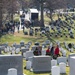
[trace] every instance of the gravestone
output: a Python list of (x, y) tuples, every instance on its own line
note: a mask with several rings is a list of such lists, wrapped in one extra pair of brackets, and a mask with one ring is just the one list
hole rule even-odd
[(66, 65), (67, 61), (67, 57), (58, 57), (57, 60), (57, 64), (58, 64), (62, 62), (64, 62)]
[(60, 67), (58, 66), (52, 66), (51, 73), (51, 75), (60, 75)]
[(21, 48), (22, 47), (24, 46), (24, 41), (20, 41)]
[(50, 28), (49, 27), (45, 27), (46, 32), (49, 32), (50, 30)]
[(21, 51), (23, 56), (23, 53), (27, 52), (25, 51), (29, 51), (29, 49), (28, 48), (22, 48)]
[(70, 38), (74, 38), (74, 37), (73, 33), (70, 33)]
[(33, 29), (30, 29), (29, 34), (31, 36), (33, 36)]
[(29, 44), (25, 44), (25, 48), (30, 48), (30, 45)]
[(60, 72), (60, 73), (64, 73), (62, 74), (66, 73), (66, 64), (62, 62), (60, 64), (59, 62)]
[(73, 56), (75, 56), (75, 53), (71, 53), (70, 55), (69, 53), (68, 60), (68, 64), (70, 67), (70, 58)]
[[(33, 72), (50, 72), (51, 70), (51, 57), (49, 56), (34, 56), (32, 60), (32, 66)], [(42, 60), (41, 61), (41, 59), (42, 59)]]
[(39, 42), (34, 42), (36, 43), (33, 45), (38, 46), (41, 44)]
[(28, 35), (28, 32), (26, 31), (25, 30), (24, 35)]
[(22, 56), (20, 55), (0, 55), (0, 75), (7, 75), (8, 73), (8, 69), (13, 68), (17, 69), (17, 75), (23, 75), (23, 65)]
[(8, 69), (8, 75), (17, 75), (17, 70), (15, 68), (12, 68)]
[(33, 51), (26, 51), (26, 59), (27, 61), (29, 57), (33, 57), (34, 56)]
[(30, 41), (26, 44), (29, 44), (31, 47), (32, 43), (31, 41)]
[(46, 44), (44, 43), (42, 43), (42, 47), (45, 48), (46, 48)]
[(1, 55), (2, 48), (0, 45), (0, 53)]
[(75, 56), (71, 57), (70, 58), (70, 75), (75, 75), (75, 65), (74, 67), (75, 63)]
[(37, 46), (32, 46), (31, 50), (34, 51), (35, 51), (35, 50)]
[(46, 40), (45, 42), (47, 46), (48, 45), (50, 44), (50, 40)]
[(21, 45), (20, 44), (16, 44), (15, 47), (16, 48), (21, 48)]

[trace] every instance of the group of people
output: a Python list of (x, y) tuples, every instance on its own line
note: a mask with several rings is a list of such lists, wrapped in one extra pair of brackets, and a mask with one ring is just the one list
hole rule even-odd
[[(49, 46), (46, 51), (46, 55), (52, 56), (55, 57), (59, 57), (60, 56), (60, 52), (58, 44), (56, 47), (52, 46), (52, 47)], [(37, 56), (42, 54), (41, 49), (42, 51), (42, 47), (36, 47), (36, 48), (33, 52), (34, 55)]]
[(57, 57), (60, 56), (60, 52), (58, 44), (56, 47), (52, 46), (51, 49), (49, 46), (48, 49), (46, 51), (46, 55), (55, 56)]

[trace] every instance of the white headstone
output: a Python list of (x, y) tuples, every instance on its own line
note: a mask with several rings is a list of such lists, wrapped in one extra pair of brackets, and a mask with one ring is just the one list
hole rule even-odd
[(60, 70), (59, 66), (52, 66), (52, 70), (51, 71), (52, 75), (60, 75)]
[(68, 75), (75, 75), (75, 56), (71, 56), (73, 57), (70, 57), (70, 74)]
[(12, 54), (15, 54), (15, 50), (12, 50)]
[(24, 45), (24, 41), (21, 41), (20, 44), (22, 48)]
[(26, 60), (28, 60), (28, 58), (34, 56), (33, 51), (26, 51)]
[(26, 69), (29, 69), (30, 71), (31, 67), (31, 61), (26, 61)]
[(17, 75), (17, 69), (13, 68), (9, 69), (8, 70), (8, 75)]
[(34, 56), (32, 60), (32, 66), (33, 72), (50, 72), (51, 70), (51, 57), (49, 56)]
[(47, 46), (48, 45), (50, 44), (50, 40), (46, 40), (45, 42)]
[(66, 65), (67, 61), (67, 57), (58, 57), (57, 60), (58, 65), (59, 63), (64, 62)]
[(74, 56), (75, 56), (75, 53), (71, 53), (70, 55), (69, 53), (68, 60), (68, 64), (70, 67), (70, 58)]
[(46, 50), (40, 50), (42, 51), (42, 55), (46, 55)]
[(18, 53), (20, 52), (20, 48), (17, 48), (15, 52)]
[(26, 53), (24, 51), (23, 56), (24, 57), (26, 57)]
[(51, 60), (51, 68), (53, 66), (57, 66), (57, 60)]
[[(8, 73), (8, 69), (14, 68), (17, 69), (17, 75), (23, 75), (23, 60), (21, 55), (0, 55), (0, 75), (7, 75)], [(16, 75), (14, 73), (10, 75)]]
[(61, 73), (66, 73), (66, 64), (62, 62), (60, 64), (59, 62), (60, 72)]
[(63, 56), (66, 57), (66, 50), (63, 50), (62, 53)]

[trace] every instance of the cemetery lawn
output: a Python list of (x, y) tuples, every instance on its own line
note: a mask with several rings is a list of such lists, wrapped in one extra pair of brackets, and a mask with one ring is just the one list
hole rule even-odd
[[(28, 41), (32, 41), (32, 45), (35, 43), (33, 42), (37, 42), (35, 41), (40, 42), (40, 44), (44, 42), (44, 41), (48, 39), (49, 40), (52, 42), (56, 42), (54, 41), (59, 40), (61, 43), (62, 47), (65, 47), (63, 45), (64, 40), (65, 41), (69, 42), (73, 42), (74, 44), (75, 39), (68, 38), (62, 37), (61, 38), (55, 37), (49, 37), (48, 35), (44, 35), (44, 33), (41, 37), (39, 34), (38, 32), (38, 34), (33, 36), (25, 35), (24, 35), (22, 31), (19, 33), (15, 32), (13, 36), (13, 34), (9, 34), (3, 35), (0, 39), (0, 43), (4, 43), (9, 42), (7, 43), (11, 46), (14, 42), (15, 44), (15, 42), (19, 44), (21, 40), (24, 40), (26, 44)], [(31, 72), (28, 70), (24, 69), (25, 65), (26, 67), (26, 62), (24, 58), (23, 60), (23, 73), (25, 73), (27, 75), (51, 75), (51, 73), (42, 73), (36, 74), (32, 72)], [(69, 75), (69, 67), (66, 67), (66, 74), (62, 74), (65, 75)], [(71, 52), (67, 51), (67, 57), (68, 55), (68, 54)], [(75, 31), (74, 30), (74, 32), (75, 32)], [(75, 37), (75, 36), (74, 35), (74, 37)], [(64, 48), (64, 49), (65, 49), (66, 48)]]
[[(26, 44), (28, 41), (32, 41), (32, 45), (34, 45), (34, 42), (39, 42), (41, 44), (46, 40), (51, 40), (49, 41), (54, 42), (58, 40), (60, 41), (62, 47), (65, 49), (64, 44), (63, 46), (63, 42), (72, 43), (74, 43), (75, 41), (75, 39), (72, 39), (68, 37), (67, 39), (65, 36), (61, 37), (55, 37), (54, 35), (50, 36), (49, 35), (51, 34), (44, 35), (44, 34), (40, 36), (40, 35), (39, 31), (37, 35), (34, 34), (33, 36), (26, 35), (25, 36), (21, 30), (20, 33), (15, 32), (13, 36), (13, 34), (9, 34), (3, 35), (0, 39), (0, 44), (8, 42), (8, 43), (11, 47), (13, 43), (18, 43), (19, 44), (21, 40), (24, 40)], [(36, 74), (32, 72), (31, 72), (28, 70), (24, 69), (25, 65), (26, 67), (26, 62), (24, 58), (23, 61), (23, 73), (27, 75), (51, 75), (51, 73), (42, 73)], [(66, 67), (66, 74), (63, 74), (64, 75), (69, 75), (69, 67)], [(50, 20), (50, 19), (45, 16), (45, 23), (47, 23), (48, 24)], [(15, 15), (16, 16), (18, 17), (14, 18), (14, 20), (18, 21), (19, 20), (19, 16)], [(57, 31), (55, 31), (55, 32), (51, 30), (52, 31), (50, 32), (55, 34)], [(67, 49), (67, 55), (68, 57), (68, 53), (69, 55), (70, 53)], [(63, 34), (65, 32), (67, 35), (67, 33), (68, 32), (62, 31)], [(55, 17), (54, 15), (54, 19), (57, 19), (56, 15)], [(75, 31), (74, 29), (73, 32), (73, 33), (75, 33)], [(27, 31), (28, 33), (28, 30), (24, 30)], [(74, 35), (75, 38), (75, 34)], [(64, 19), (63, 18), (63, 20), (64, 20)], [(69, 25), (69, 22), (68, 23)], [(74, 27), (75, 27), (75, 26), (74, 25)], [(65, 27), (65, 29), (66, 29), (66, 28)], [(74, 51), (75, 51), (75, 50), (74, 49)], [(62, 74), (61, 74), (61, 75), (62, 75)]]

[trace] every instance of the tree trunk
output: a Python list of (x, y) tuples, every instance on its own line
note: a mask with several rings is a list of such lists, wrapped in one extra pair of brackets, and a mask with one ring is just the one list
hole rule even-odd
[(0, 30), (2, 27), (2, 0), (0, 0)]
[(11, 21), (13, 21), (13, 13), (14, 15), (13, 9), (14, 11), (13, 4), (14, 6), (13, 1), (13, 0), (12, 1), (12, 3), (11, 8), (12, 6), (11, 13)]
[(50, 10), (50, 18), (52, 23), (53, 19), (52, 16), (53, 18), (52, 13), (54, 11)]
[(13, 21), (13, 11), (11, 14), (11, 21)]
[(2, 26), (2, 9), (0, 7), (0, 29)]
[(44, 27), (44, 21), (43, 10), (43, 0), (41, 0), (41, 27)]

